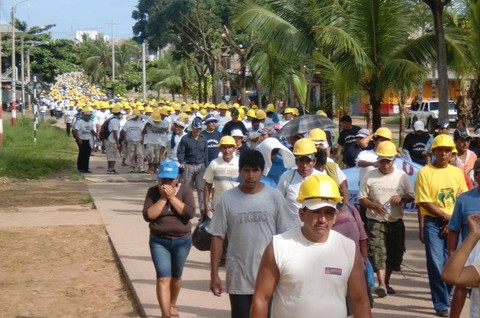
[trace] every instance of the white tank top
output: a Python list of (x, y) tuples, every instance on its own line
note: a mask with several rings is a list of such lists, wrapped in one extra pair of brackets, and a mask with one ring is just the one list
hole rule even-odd
[(315, 243), (308, 240), (304, 237), (299, 226), (282, 234), (274, 236), (273, 241), (274, 257), (280, 272), (279, 282), (274, 294), (272, 308), (272, 317), (279, 318), (301, 317), (306, 318), (313, 317), (347, 318), (347, 311), (345, 298), (347, 294), (347, 283), (354, 264), (356, 246), (354, 242), (337, 232), (330, 230), (328, 240), (324, 243)]

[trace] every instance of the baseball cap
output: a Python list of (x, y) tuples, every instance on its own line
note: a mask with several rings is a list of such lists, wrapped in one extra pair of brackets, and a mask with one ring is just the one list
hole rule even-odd
[(201, 117), (195, 117), (192, 122), (192, 127), (195, 129), (200, 129), (202, 128), (203, 120)]
[(240, 114), (239, 113), (238, 109), (234, 108), (230, 111), (230, 113), (232, 116), (236, 116)]
[(183, 121), (178, 120), (173, 123), (178, 126), (179, 126), (184, 128), (186, 125), (187, 124)]
[(161, 178), (175, 179), (178, 177), (179, 173), (179, 167), (177, 163), (173, 161), (162, 161), (160, 165), (160, 170), (158, 174), (158, 178), (163, 179)]
[(473, 171), (476, 172), (480, 172), (480, 158), (476, 160), (474, 164)]
[(442, 129), (449, 128), (449, 122), (447, 121), (442, 121), (438, 123), (437, 128)]
[(470, 134), (469, 133), (468, 129), (467, 129), (463, 127), (459, 127), (461, 128), (457, 128), (454, 132), (454, 140), (459, 139), (464, 139), (471, 138)]
[(239, 129), (234, 129), (232, 130), (230, 135), (233, 137), (244, 137), (243, 132)]
[(425, 125), (422, 120), (419, 120), (415, 121), (414, 126), (413, 124), (414, 131), (425, 131)]
[(218, 122), (218, 121), (213, 114), (209, 114), (205, 117), (204, 122), (206, 124), (207, 124), (211, 122)]
[(360, 129), (357, 133), (355, 137), (361, 137), (361, 138), (369, 136), (371, 134), (369, 130), (365, 128), (361, 128), (363, 129)]
[(314, 198), (312, 199), (307, 199), (302, 203), (302, 207), (306, 207), (310, 210), (314, 210), (319, 209), (323, 207), (331, 207), (335, 209), (336, 209), (337, 203), (333, 201), (320, 198)]

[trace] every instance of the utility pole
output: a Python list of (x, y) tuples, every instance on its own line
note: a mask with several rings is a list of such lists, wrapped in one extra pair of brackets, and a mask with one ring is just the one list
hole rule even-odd
[(146, 41), (144, 40), (142, 44), (142, 97), (143, 101), (146, 101)]
[(112, 66), (112, 81), (115, 81), (115, 64), (116, 66), (115, 59), (115, 44), (114, 31), (114, 27), (115, 25), (119, 25), (119, 23), (114, 23), (114, 21), (112, 18), (112, 22), (106, 24), (110, 24), (111, 26), (111, 48), (112, 60), (111, 58)]

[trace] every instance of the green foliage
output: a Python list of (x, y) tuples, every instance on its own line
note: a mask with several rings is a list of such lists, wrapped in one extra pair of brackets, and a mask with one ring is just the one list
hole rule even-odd
[(21, 117), (17, 122), (16, 127), (9, 124), (4, 125), (4, 143), (0, 148), (0, 176), (4, 176), (25, 179), (37, 179), (60, 171), (69, 170), (73, 170), (77, 151), (72, 139), (66, 136), (64, 130), (46, 123), (40, 123), (38, 127), (37, 138), (37, 143), (33, 142), (33, 123), (31, 118)]
[(57, 39), (53, 40), (50, 40), (39, 46), (32, 46), (26, 45), (27, 50), (29, 47), (32, 73), (40, 75), (45, 82), (53, 82), (55, 77), (59, 74), (67, 72), (77, 71), (81, 69), (81, 62), (78, 50), (73, 41), (64, 39)]
[(121, 96), (124, 97), (127, 93), (128, 91), (125, 84), (121, 82), (117, 81), (112, 81), (109, 83), (109, 87), (112, 88), (113, 88), (115, 95)]
[(127, 90), (133, 90), (138, 91), (141, 89), (142, 81), (142, 70), (140, 62), (129, 62), (125, 67), (124, 72), (120, 74), (115, 78), (124, 84)]

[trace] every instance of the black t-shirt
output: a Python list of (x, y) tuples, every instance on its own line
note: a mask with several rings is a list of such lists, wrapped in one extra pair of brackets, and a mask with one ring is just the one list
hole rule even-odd
[(370, 150), (374, 148), (373, 142), (370, 142), (367, 147), (368, 148), (360, 148), (357, 143), (355, 143), (347, 148), (346, 147), (343, 156), (343, 161), (347, 167), (347, 168), (351, 168), (356, 166), (356, 162), (355, 164), (356, 159), (361, 151), (366, 150)]
[(208, 164), (215, 159), (218, 158), (219, 152), (219, 145), (218, 147), (219, 140), (224, 136), (219, 131), (215, 129), (213, 132), (208, 132), (205, 130), (200, 133), (205, 136), (207, 140), (208, 163)]
[(222, 132), (223, 135), (231, 135), (231, 131), (235, 129), (240, 129), (242, 132), (245, 137), (248, 133), (248, 132), (243, 122), (239, 121), (238, 121), (234, 123), (233, 121), (228, 121), (224, 126)]
[[(344, 158), (345, 156), (346, 151), (347, 153), (349, 147), (356, 145), (356, 136), (361, 127), (354, 125), (349, 129), (344, 129), (340, 132), (338, 140), (338, 144), (344, 147)], [(347, 164), (348, 166), (348, 163), (343, 158), (343, 162)]]
[(405, 137), (403, 145), (403, 149), (408, 151), (413, 162), (417, 163), (421, 165), (426, 165), (426, 157), (422, 157), (421, 154), (425, 149), (429, 139), (430, 139), (430, 135), (427, 133), (423, 133), (419, 135), (413, 132), (411, 132)]

